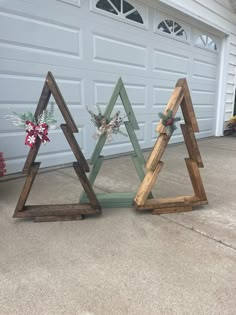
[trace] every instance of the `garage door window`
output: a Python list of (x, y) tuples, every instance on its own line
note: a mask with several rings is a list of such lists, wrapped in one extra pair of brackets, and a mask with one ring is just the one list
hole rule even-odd
[(217, 46), (213, 39), (207, 35), (203, 34), (199, 36), (196, 41), (196, 45), (200, 46), (204, 48), (211, 49), (209, 50), (217, 51)]
[(186, 39), (187, 41), (187, 35), (183, 27), (179, 23), (175, 21), (170, 19), (165, 19), (167, 20), (164, 20), (160, 23), (158, 24), (157, 29), (158, 31), (162, 31), (163, 32), (182, 39)]
[(98, 0), (96, 4), (96, 8), (100, 9), (120, 17), (126, 19), (130, 20), (137, 23), (144, 24), (143, 18), (142, 17), (136, 8), (127, 1), (123, 0)]

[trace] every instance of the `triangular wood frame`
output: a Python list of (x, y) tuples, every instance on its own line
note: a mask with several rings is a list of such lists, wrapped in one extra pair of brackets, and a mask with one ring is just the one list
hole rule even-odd
[(66, 123), (60, 126), (74, 154), (77, 161), (73, 163), (74, 169), (88, 197), (90, 203), (82, 204), (64, 204), (42, 205), (25, 205), (27, 199), (40, 166), (40, 162), (35, 162), (35, 160), (42, 142), (37, 138), (36, 144), (29, 152), (22, 172), (27, 175), (24, 186), (19, 198), (13, 217), (16, 218), (34, 218), (34, 222), (52, 221), (75, 220), (82, 219), (84, 214), (90, 214), (101, 213), (101, 208), (91, 185), (85, 173), (85, 172), (89, 172), (89, 167), (85, 158), (73, 134), (74, 133), (79, 133), (77, 127), (71, 115), (63, 97), (51, 72), (48, 72), (38, 104), (34, 115), (37, 117), (46, 109), (51, 95), (52, 94), (62, 114)]
[[(126, 129), (132, 145), (134, 149), (135, 154), (131, 157), (135, 168), (141, 182), (144, 179), (145, 173), (144, 171), (145, 159), (134, 130), (139, 130), (139, 126), (134, 113), (123, 82), (121, 78), (119, 78), (113, 91), (112, 95), (104, 113), (105, 119), (109, 119), (117, 100), (118, 96), (120, 96), (123, 105), (128, 119), (129, 120), (124, 122)], [(98, 193), (97, 197), (100, 203), (103, 208), (117, 208), (131, 207), (135, 196), (137, 192), (115, 192), (113, 193)], [(94, 150), (91, 158), (90, 163), (93, 167), (89, 176), (90, 183), (93, 185), (95, 181), (103, 162), (104, 157), (100, 155), (103, 147), (106, 141), (106, 135), (101, 135), (98, 141)], [(83, 193), (79, 201), (86, 201), (87, 199)]]
[(162, 168), (164, 163), (160, 160), (172, 135), (168, 136), (165, 131), (165, 126), (160, 122), (155, 130), (160, 133), (146, 164), (147, 173), (139, 188), (134, 200), (134, 204), (137, 210), (153, 210), (153, 214), (170, 213), (174, 212), (191, 211), (193, 206), (208, 204), (206, 195), (199, 170), (199, 169), (204, 167), (196, 139), (194, 133), (199, 131), (189, 90), (186, 79), (179, 79), (165, 110), (164, 115), (169, 110), (173, 110), (173, 116), (174, 118), (180, 105), (184, 118), (185, 124), (181, 124), (181, 128), (189, 155), (185, 160), (195, 195), (193, 196), (184, 196), (169, 198), (151, 199), (147, 200), (149, 194), (153, 187)]

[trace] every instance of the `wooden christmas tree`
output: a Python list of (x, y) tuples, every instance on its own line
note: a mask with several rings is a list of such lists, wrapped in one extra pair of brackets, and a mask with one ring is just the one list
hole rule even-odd
[(101, 211), (99, 203), (91, 185), (85, 173), (85, 172), (89, 172), (89, 167), (79, 146), (73, 134), (74, 133), (79, 133), (77, 127), (70, 113), (63, 97), (51, 72), (48, 72), (43, 88), (35, 113), (35, 119), (40, 116), (47, 107), (51, 94), (52, 94), (62, 114), (66, 123), (61, 125), (61, 128), (74, 154), (77, 161), (73, 163), (74, 169), (83, 187), (88, 198), (88, 202), (84, 204), (70, 204), (36, 205), (25, 205), (37, 173), (40, 166), (40, 162), (35, 162), (41, 143), (40, 138), (37, 137), (35, 145), (30, 149), (22, 172), (27, 175), (25, 183), (15, 210), (13, 217), (16, 218), (34, 218), (35, 222), (50, 221), (75, 220), (82, 219), (84, 214), (91, 214), (100, 213)]
[(208, 204), (206, 195), (199, 170), (199, 169), (204, 167), (194, 133), (199, 131), (186, 79), (179, 79), (165, 110), (164, 116), (171, 112), (172, 116), (170, 123), (173, 121), (179, 106), (181, 107), (185, 123), (186, 124), (180, 124), (189, 155), (189, 158), (186, 158), (185, 161), (194, 191), (194, 196), (182, 196), (171, 198), (148, 199), (149, 194), (153, 187), (164, 164), (161, 159), (173, 132), (169, 133), (166, 132), (169, 124), (164, 125), (162, 120), (158, 125), (156, 131), (160, 133), (160, 134), (157, 140), (146, 164), (147, 172), (139, 188), (134, 200), (134, 204), (137, 210), (153, 210), (153, 214), (169, 213), (174, 212), (191, 211), (193, 206)]
[[(127, 116), (128, 121), (124, 122), (126, 129), (135, 153), (132, 157), (133, 163), (140, 180), (142, 181), (145, 175), (143, 167), (145, 164), (145, 160), (137, 138), (134, 130), (139, 130), (139, 127), (131, 105), (125, 88), (121, 78), (117, 82), (112, 95), (106, 109), (104, 113), (104, 117), (108, 120), (110, 119), (112, 112), (117, 100), (118, 96), (120, 96), (123, 105)], [(102, 207), (110, 208), (123, 207), (128, 207), (132, 206), (133, 200), (136, 193), (134, 192), (116, 192), (112, 193), (100, 193), (96, 195)], [(106, 135), (104, 134), (100, 136), (93, 153), (90, 162), (93, 168), (89, 176), (90, 183), (93, 185), (95, 181), (103, 162), (104, 157), (100, 155), (103, 147), (106, 141)], [(83, 202), (88, 199), (82, 193), (80, 201)]]

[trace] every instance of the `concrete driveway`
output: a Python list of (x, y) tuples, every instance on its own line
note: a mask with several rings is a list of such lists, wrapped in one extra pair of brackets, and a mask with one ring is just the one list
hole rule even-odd
[[(82, 221), (46, 223), (36, 224), (29, 220), (11, 219), (14, 209), (25, 179), (17, 179), (0, 183), (0, 314), (31, 314), (56, 314), (103, 315), (133, 314), (137, 315), (162, 314), (211, 314), (236, 314), (236, 137), (225, 137), (198, 141), (205, 167), (201, 172), (209, 202), (208, 206), (198, 207), (194, 212), (154, 216), (147, 212), (138, 213), (133, 209), (104, 209), (101, 216), (89, 217)], [(37, 175), (28, 203), (77, 202), (81, 189), (76, 176), (70, 167)], [(162, 160), (166, 163), (153, 193), (160, 197), (191, 194), (192, 189), (184, 161), (187, 154), (184, 144), (169, 146)], [(139, 183), (129, 156), (126, 156), (105, 161), (96, 183), (96, 191), (107, 192), (113, 191), (136, 190)]]

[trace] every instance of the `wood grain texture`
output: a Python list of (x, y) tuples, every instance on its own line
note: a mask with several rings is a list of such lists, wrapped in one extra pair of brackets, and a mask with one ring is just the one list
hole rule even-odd
[(25, 205), (40, 164), (34, 162), (39, 150), (41, 143), (40, 139), (38, 137), (35, 145), (29, 152), (22, 172), (27, 173), (27, 177), (13, 216), (15, 218), (35, 218), (35, 222), (45, 222), (81, 219), (83, 214), (88, 214), (101, 213), (101, 208), (91, 185), (85, 173), (85, 172), (89, 172), (89, 167), (79, 146), (73, 134), (74, 132), (78, 132), (77, 127), (72, 117), (63, 97), (51, 72), (48, 72), (44, 85), (35, 113), (36, 118), (47, 108), (48, 102), (51, 95), (52, 94), (67, 124), (62, 124), (61, 127), (66, 138), (77, 160), (73, 165), (77, 175), (91, 203), (86, 203), (82, 205), (78, 204), (42, 205)]
[(187, 212), (192, 211), (192, 206), (184, 206), (182, 207), (172, 207), (160, 209), (154, 209), (152, 212), (153, 215), (157, 215), (170, 213)]
[(149, 171), (147, 172), (145, 177), (139, 188), (135, 197), (134, 201), (137, 205), (141, 205), (145, 204), (146, 200), (147, 200), (148, 196), (152, 189), (163, 166), (164, 164), (164, 163), (160, 161), (157, 166), (157, 168), (153, 171)]
[[(184, 97), (184, 93), (182, 87), (176, 87), (173, 92), (167, 105), (165, 109), (164, 114), (166, 115), (169, 110), (172, 110), (173, 112), (173, 117), (175, 117), (177, 111)], [(165, 133), (165, 126), (160, 122), (157, 126), (156, 131), (160, 133)]]
[(170, 139), (170, 136), (168, 136), (164, 133), (159, 135), (153, 148), (153, 149), (150, 154), (146, 164), (146, 169), (150, 171), (154, 171), (160, 161), (162, 156), (164, 152), (167, 147), (168, 143)]
[(83, 220), (84, 218), (84, 216), (82, 215), (78, 215), (74, 216), (49, 216), (39, 217), (35, 217), (34, 220), (35, 223), (48, 222), (66, 221)]
[[(51, 91), (47, 84), (46, 80), (45, 82), (36, 108), (34, 115), (36, 119), (44, 110), (46, 110), (51, 95)], [(39, 138), (37, 138), (34, 147), (30, 149), (26, 160), (22, 171), (23, 174), (29, 174), (30, 168), (32, 164), (35, 160), (38, 153), (39, 149), (41, 145), (41, 142)]]
[(51, 72), (48, 72), (48, 74), (46, 80), (48, 86), (60, 110), (65, 121), (69, 128), (71, 132), (76, 133), (78, 132), (78, 129), (69, 110), (65, 101), (55, 80)]
[(88, 204), (66, 204), (34, 205), (30, 205), (24, 206), (23, 211), (18, 211), (15, 217), (18, 218), (27, 218), (49, 216), (72, 216), (84, 214), (91, 214), (100, 213), (98, 209), (94, 209), (91, 205), (92, 204), (86, 203)]
[(198, 126), (192, 103), (191, 98), (186, 79), (179, 79), (163, 114), (167, 114), (168, 110), (173, 110), (173, 119), (180, 105), (181, 107), (186, 125), (181, 125), (183, 135), (190, 158), (185, 159), (195, 196), (184, 196), (165, 198), (147, 199), (147, 195), (153, 187), (160, 171), (160, 161), (171, 137), (165, 133), (165, 128), (160, 122), (156, 129), (160, 134), (148, 159), (146, 165), (147, 173), (139, 188), (134, 200), (134, 204), (137, 210), (153, 210), (153, 214), (170, 213), (174, 212), (191, 211), (193, 206), (203, 205), (208, 203), (206, 195), (198, 167), (204, 167), (194, 132), (198, 132)]
[(67, 124), (61, 124), (60, 126), (75, 156), (75, 157), (85, 172), (89, 172), (90, 170), (89, 166), (83, 154), (81, 149), (76, 140), (74, 135), (70, 130)]
[(78, 162), (74, 162), (73, 165), (75, 171), (80, 181), (87, 196), (93, 208), (98, 210), (101, 211), (101, 208), (98, 201), (95, 193), (90, 182), (89, 181), (86, 175), (82, 170)]
[(189, 157), (193, 160), (195, 160), (199, 168), (203, 168), (204, 167), (199, 149), (194, 132), (193, 131), (192, 127), (187, 125), (181, 124), (181, 127), (184, 138), (185, 143), (188, 151)]
[(195, 196), (202, 200), (207, 200), (206, 194), (205, 191), (201, 177), (197, 164), (194, 160), (186, 158), (185, 161), (189, 174), (191, 181), (195, 194)]
[(35, 161), (31, 166), (29, 172), (28, 176), (27, 176), (21, 193), (17, 204), (16, 207), (13, 217), (16, 217), (17, 213), (18, 212), (23, 210), (29, 194), (36, 176), (41, 163), (39, 162), (35, 163)]
[(191, 126), (194, 132), (199, 132), (198, 124), (196, 119), (196, 115), (195, 114), (194, 109), (191, 98), (190, 92), (188, 86), (187, 81), (184, 77), (183, 79), (179, 79), (176, 85), (176, 87), (182, 87), (184, 93), (184, 97), (181, 103), (181, 107), (185, 122), (186, 125)]

